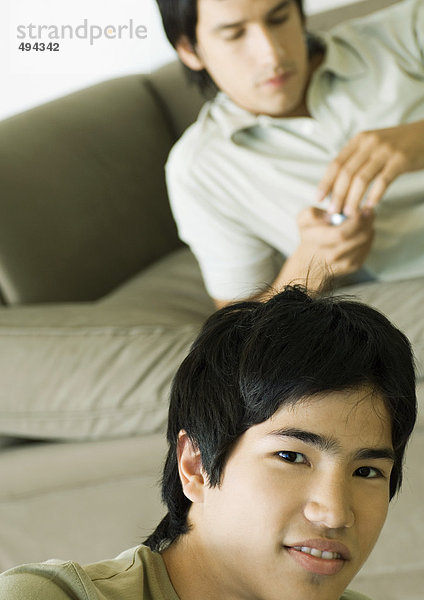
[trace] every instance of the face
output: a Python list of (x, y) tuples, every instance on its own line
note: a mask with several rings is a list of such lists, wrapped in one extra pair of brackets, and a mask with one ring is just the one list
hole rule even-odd
[(218, 88), (226, 93), (236, 104), (253, 113), (274, 116), (292, 116), (301, 111), (309, 75), (309, 61), (302, 20), (299, 10), (294, 0), (198, 0), (197, 46), (195, 51), (183, 42), (176, 46), (181, 59), (193, 70), (206, 69)]
[(337, 600), (368, 556), (376, 541), (386, 517), (389, 500), (389, 483), (393, 462), (390, 420), (382, 399), (359, 390), (354, 392), (332, 393), (281, 408), (271, 419), (248, 430), (239, 440), (226, 465), (221, 486), (212, 488), (205, 485), (201, 501), (193, 504), (188, 515), (193, 527), (187, 538), (191, 536), (196, 558), (204, 578), (208, 579), (204, 588), (217, 592), (205, 597), (239, 598), (261, 600)]

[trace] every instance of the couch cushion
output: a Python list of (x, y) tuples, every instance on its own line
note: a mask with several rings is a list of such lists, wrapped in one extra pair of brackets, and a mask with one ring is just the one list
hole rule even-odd
[(386, 283), (378, 282), (373, 282), (348, 286), (339, 289), (335, 293), (339, 295), (352, 295), (356, 299), (372, 306), (379, 310), (389, 318), (393, 324), (406, 334), (411, 343), (415, 357), (417, 378), (418, 424), (424, 427), (424, 313), (423, 309), (424, 303), (424, 279), (417, 279)]
[(407, 335), (413, 347), (416, 360), (418, 379), (424, 381), (424, 279), (419, 279), (390, 282), (373, 282), (349, 286), (338, 289), (337, 294), (344, 295), (353, 295), (359, 300), (376, 308), (386, 315), (397, 327)]
[(71, 304), (8, 308), (0, 311), (0, 367), (2, 375), (0, 394), (0, 434), (33, 438), (58, 439), (99, 439), (150, 433), (164, 429), (166, 425), (170, 384), (175, 371), (186, 354), (201, 325), (213, 307), (203, 287), (197, 265), (189, 252), (185, 249), (170, 255), (101, 302), (89, 304)]
[(213, 307), (203, 287), (197, 265), (187, 249), (170, 255), (100, 302), (88, 304), (67, 304), (9, 308), (0, 310), (0, 347), (2, 382), (0, 390), (0, 435), (52, 439), (92, 439), (122, 437), (165, 430), (170, 384), (175, 371), (185, 356), (202, 323)]
[(163, 435), (157, 435), (104, 442), (68, 443), (64, 444), (34, 443), (4, 449), (0, 455), (0, 572), (18, 564), (57, 558), (71, 558), (83, 563), (114, 557), (124, 549), (139, 544), (149, 535), (165, 512), (160, 500), (159, 481), (167, 446)]
[(424, 512), (421, 502), (424, 495), (424, 471), (422, 467), (424, 452), (424, 426), (415, 429), (407, 454), (403, 486), (399, 496), (392, 500), (389, 510), (388, 518), (375, 548), (367, 562), (350, 586), (353, 589), (361, 591), (374, 600), (419, 600), (423, 599), (424, 581)]
[[(0, 310), (0, 347), (2, 378), (0, 393), (0, 435), (55, 439), (100, 439), (145, 434), (165, 430), (169, 393), (172, 378), (206, 317), (212, 312), (213, 306), (204, 289), (197, 263), (188, 249), (181, 249), (163, 259), (99, 302), (90, 304), (45, 305), (37, 307), (17, 307)], [(351, 294), (383, 311), (408, 335), (414, 346), (421, 380), (419, 391), (424, 406), (424, 319), (421, 314), (424, 303), (424, 286), (421, 279), (396, 283), (371, 283), (344, 288), (336, 293)], [(20, 376), (24, 367), (25, 377)], [(424, 407), (420, 414), (424, 418)]]

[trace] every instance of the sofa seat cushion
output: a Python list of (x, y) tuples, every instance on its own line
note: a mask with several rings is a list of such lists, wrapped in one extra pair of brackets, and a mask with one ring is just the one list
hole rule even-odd
[(84, 440), (121, 437), (163, 431), (166, 425), (170, 384), (176, 369), (186, 354), (201, 325), (213, 307), (203, 287), (196, 263), (187, 250), (179, 250), (149, 268), (102, 301), (90, 303), (14, 307), (0, 310), (0, 347), (2, 382), (0, 393), (0, 435), (47, 439)]
[(27, 443), (3, 449), (0, 456), (0, 572), (18, 564), (47, 560), (51, 558), (75, 559), (82, 564), (113, 557), (123, 550), (141, 543), (153, 530), (166, 511), (160, 500), (159, 481), (166, 452), (166, 443), (162, 433), (121, 440), (77, 443)]
[(411, 342), (415, 358), (417, 378), (417, 396), (419, 409), (418, 416), (418, 423), (424, 427), (424, 301), (424, 281), (421, 277), (417, 279), (392, 282), (373, 282), (346, 287), (338, 290), (337, 294), (352, 295), (358, 300), (376, 308), (388, 317), (396, 327), (405, 333)]
[[(173, 376), (205, 319), (214, 308), (204, 289), (197, 263), (189, 250), (183, 248), (168, 255), (100, 301), (92, 303), (15, 307), (0, 309), (0, 348), (2, 379), (0, 394), (0, 435), (47, 439), (90, 440), (148, 434), (165, 430), (169, 393)], [(424, 286), (421, 279), (395, 283), (370, 283), (343, 288), (340, 293), (351, 294), (383, 311), (408, 335), (414, 345), (419, 375), (420, 418), (424, 419), (424, 320), (421, 312), (424, 301)]]
[(391, 501), (387, 520), (376, 546), (363, 568), (349, 587), (362, 592), (374, 600), (397, 600), (401, 599), (418, 600), (423, 599), (424, 581), (424, 512), (421, 501), (424, 495), (424, 472), (422, 466), (424, 451), (424, 426), (419, 426), (414, 432), (407, 452), (402, 489), (399, 495)]

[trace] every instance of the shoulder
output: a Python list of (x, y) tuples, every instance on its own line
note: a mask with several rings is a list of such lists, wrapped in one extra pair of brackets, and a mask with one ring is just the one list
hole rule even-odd
[(53, 582), (45, 579), (43, 576), (36, 575), (29, 573), (20, 573), (0, 576), (0, 600), (38, 600), (41, 598), (44, 600), (70, 600), (71, 597)]
[(210, 153), (211, 143), (218, 141), (223, 141), (224, 137), (212, 116), (212, 110), (214, 101), (208, 101), (202, 108), (197, 119), (182, 135), (172, 148), (168, 158), (167, 167), (167, 171), (171, 170), (176, 167), (177, 170), (191, 168), (201, 160), (204, 155)]
[(0, 575), (0, 600), (65, 600), (98, 600), (98, 592), (102, 593), (101, 597), (110, 600), (126, 600), (122, 590), (128, 591), (128, 598), (133, 598), (135, 589), (143, 589), (144, 568), (140, 568), (140, 564), (149, 568), (149, 562), (154, 561), (148, 548), (139, 546), (124, 552), (114, 559), (91, 564), (83, 567), (77, 563), (71, 561), (51, 560), (41, 563), (28, 564), (13, 568)]
[(52, 562), (23, 565), (9, 570), (0, 575), (0, 600), (38, 600), (42, 598), (46, 600), (97, 600), (96, 594), (84, 585), (72, 563), (59, 563), (55, 564)]

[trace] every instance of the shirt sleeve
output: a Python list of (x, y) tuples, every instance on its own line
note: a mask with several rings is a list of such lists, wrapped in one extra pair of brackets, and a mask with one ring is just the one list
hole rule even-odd
[(424, 64), (424, 2), (420, 0), (404, 0), (376, 13), (369, 18), (365, 17), (363, 21), (357, 20), (366, 24), (363, 30), (371, 39), (375, 37), (380, 42), (396, 56), (399, 63), (412, 73), (422, 75)]
[(13, 568), (0, 575), (0, 600), (99, 600), (91, 580), (79, 564), (69, 561), (62, 561), (54, 559), (45, 562), (24, 564)]
[(199, 264), (207, 290), (211, 297), (221, 300), (230, 300), (245, 299), (262, 291), (275, 280), (278, 270), (278, 262), (282, 258), (275, 250), (252, 232), (240, 217), (241, 208), (233, 185), (226, 179), (220, 180), (220, 157), (209, 152), (206, 160), (195, 160), (195, 167), (181, 145), (172, 151), (166, 167), (167, 183), (171, 206), (177, 225), (180, 238), (189, 245)]
[(69, 596), (61, 587), (51, 580), (41, 575), (28, 572), (19, 572), (9, 573), (7, 572), (0, 576), (0, 600), (74, 600), (76, 596)]
[(422, 65), (424, 66), (424, 3), (420, 0), (415, 0), (414, 13), (412, 19), (414, 30), (414, 36), (420, 56)]

